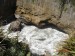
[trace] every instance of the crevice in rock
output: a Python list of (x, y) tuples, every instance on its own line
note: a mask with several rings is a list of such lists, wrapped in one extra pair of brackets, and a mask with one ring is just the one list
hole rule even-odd
[(61, 0), (61, 7), (59, 19), (60, 18), (62, 17), (62, 13), (64, 9), (65, 3), (66, 5), (67, 0)]
[(65, 33), (67, 33), (65, 31), (61, 29), (56, 25), (52, 23), (49, 23), (48, 20), (51, 20), (49, 19), (44, 21), (41, 21), (38, 26), (35, 26), (41, 29), (50, 28), (50, 27), (57, 30), (62, 32)]

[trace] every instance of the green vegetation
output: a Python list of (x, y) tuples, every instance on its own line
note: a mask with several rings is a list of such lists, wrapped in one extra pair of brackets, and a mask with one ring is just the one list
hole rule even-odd
[(11, 38), (13, 39), (6, 38), (2, 38), (4, 37), (1, 29), (0, 34), (0, 56), (30, 56), (30, 52), (27, 44), (21, 43), (18, 42), (17, 38)]
[(70, 39), (66, 41), (66, 43), (63, 47), (63, 49), (59, 50), (59, 54), (65, 56), (75, 56), (75, 37), (74, 37), (70, 38)]
[(33, 4), (35, 0), (32, 0)]
[(70, 0), (72, 5), (75, 5), (75, 0)]

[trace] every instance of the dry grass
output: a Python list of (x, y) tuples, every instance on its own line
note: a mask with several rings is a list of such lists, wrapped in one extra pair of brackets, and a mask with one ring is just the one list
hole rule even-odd
[(75, 37), (74, 37), (70, 38), (70, 39), (66, 41), (66, 43), (63, 47), (63, 49), (59, 50), (59, 54), (62, 56), (62, 55), (65, 56), (75, 56)]

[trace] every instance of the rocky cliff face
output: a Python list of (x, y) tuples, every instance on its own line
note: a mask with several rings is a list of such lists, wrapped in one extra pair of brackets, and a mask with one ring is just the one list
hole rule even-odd
[(74, 23), (75, 25), (75, 10), (74, 5), (75, 7), (74, 3), (75, 5), (74, 0), (17, 0), (17, 7), (18, 5), (16, 12), (16, 14), (20, 15), (24, 20), (23, 21), (25, 20), (26, 23), (31, 23), (39, 27), (39, 26), (43, 27), (42, 26), (50, 24), (48, 25), (51, 25), (52, 24), (63, 30), (67, 33), (72, 34), (70, 33), (74, 33), (75, 28)]
[[(8, 20), (11, 19), (11, 18), (14, 19), (13, 17), (14, 16), (14, 13), (15, 13), (15, 16), (18, 19), (10, 23), (10, 24), (7, 24), (7, 25), (0, 27), (3, 33), (3, 32), (5, 37), (8, 37), (8, 38), (15, 38), (18, 37), (18, 40), (19, 42), (26, 43), (29, 45), (30, 50), (32, 52), (33, 56), (37, 56), (33, 54), (37, 54), (37, 55), (43, 55), (43, 54), (47, 56), (51, 55), (50, 56), (53, 56), (57, 54), (59, 49), (63, 47), (61, 45), (63, 45), (64, 43), (62, 43), (64, 41), (69, 38), (69, 35), (68, 34), (70, 34), (70, 37), (71, 35), (74, 35), (74, 30), (75, 30), (75, 27), (74, 24), (75, 24), (75, 22), (74, 22), (75, 19), (74, 18), (75, 17), (74, 15), (75, 15), (75, 10), (74, 10), (75, 9), (74, 6), (75, 6), (74, 0), (17, 0), (17, 3), (16, 0), (12, 0), (10, 1), (10, 0), (1, 0), (0, 4), (1, 8), (0, 8), (0, 18), (1, 18), (1, 20), (3, 20), (3, 21), (7, 21), (7, 20), (12, 21), (12, 20)], [(17, 30), (20, 29), (20, 25), (24, 27), (20, 31)], [(17, 5), (17, 8), (16, 11), (15, 11), (15, 6)], [(59, 30), (62, 30), (65, 31), (66, 33), (60, 31)], [(49, 52), (49, 55), (46, 55), (46, 52), (48, 53)], [(43, 29), (40, 29), (40, 28), (43, 28)], [(12, 30), (12, 31), (9, 31), (9, 30)], [(33, 26), (34, 24), (35, 26)], [(38, 29), (37, 27), (39, 27)], [(65, 34), (68, 33), (68, 34)], [(6, 19), (8, 19), (6, 20)], [(17, 20), (19, 20), (17, 21)], [(27, 24), (29, 24), (27, 25)], [(31, 24), (33, 24), (31, 25)], [(38, 26), (36, 27), (36, 26)], [(52, 27), (54, 27), (52, 28)], [(15, 12), (14, 12), (15, 11)], [(3, 19), (4, 19), (4, 20)], [(25, 24), (24, 23), (25, 23)], [(30, 26), (29, 25), (30, 25)], [(57, 28), (57, 29), (56, 29)], [(58, 29), (58, 30), (57, 30)], [(14, 32), (13, 32), (14, 31)], [(58, 56), (58, 55), (57, 55)], [(59, 56), (60, 56), (60, 55)]]
[[(17, 0), (17, 3), (16, 0), (10, 0), (12, 1), (8, 0), (1, 0), (0, 3), (0, 8), (1, 6), (0, 11), (0, 21), (3, 22), (1, 21), (2, 19), (5, 24), (8, 19), (9, 23), (11, 21), (15, 18), (13, 18), (14, 15), (14, 11), (16, 15), (17, 14), (24, 19), (22, 21), (25, 23), (29, 24), (33, 24), (39, 27), (42, 27), (46, 25), (54, 25), (58, 27), (58, 28), (63, 30), (64, 31), (69, 34), (74, 33), (71, 35), (74, 35), (75, 25), (75, 21), (74, 23), (75, 17), (75, 7), (74, 9), (75, 3), (74, 4), (75, 1), (73, 0)], [(17, 10), (16, 7), (16, 3), (17, 5)], [(15, 11), (16, 8), (16, 13)]]

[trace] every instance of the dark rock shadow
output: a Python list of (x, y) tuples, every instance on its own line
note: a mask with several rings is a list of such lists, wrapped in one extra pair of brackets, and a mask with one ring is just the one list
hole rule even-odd
[(61, 29), (55, 25), (51, 23), (47, 23), (41, 27), (37, 27), (41, 29), (50, 28), (55, 29), (64, 33), (67, 33), (62, 29)]
[(0, 0), (0, 24), (5, 25), (9, 23), (14, 20), (16, 20), (15, 16), (14, 15), (16, 8), (16, 1), (18, 0)]
[[(58, 27), (59, 26), (52, 24), (54, 23), (48, 23), (48, 21), (43, 21), (38, 24), (40, 25), (36, 25), (32, 23), (26, 24), (28, 26), (35, 26), (39, 28), (40, 29), (52, 28), (62, 32), (65, 33), (67, 33), (62, 29)], [(45, 25), (42, 25), (43, 22)]]

